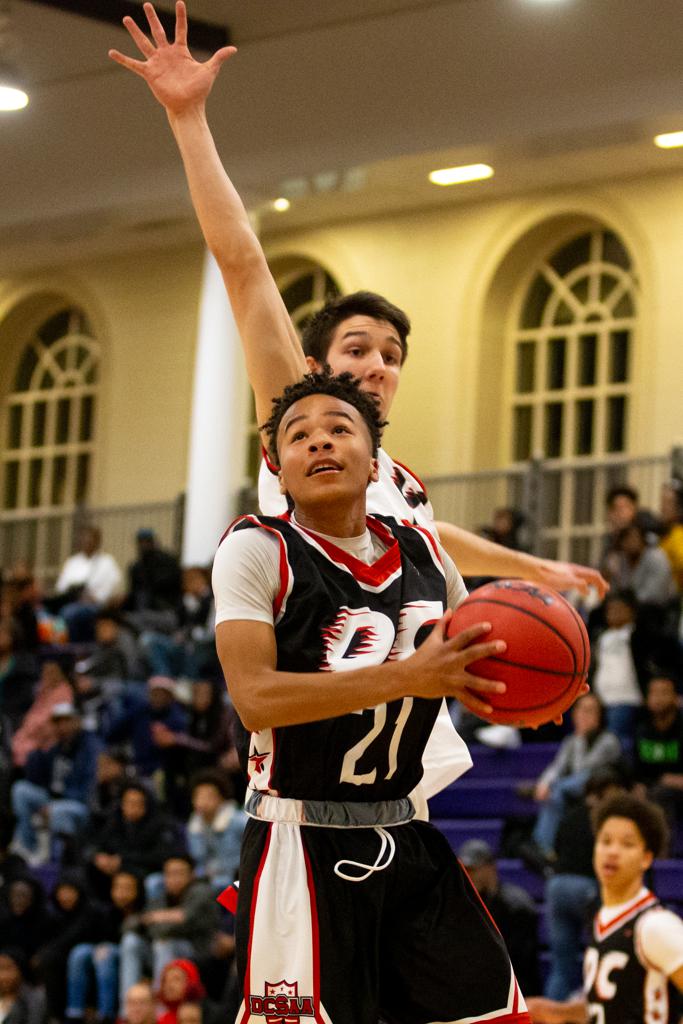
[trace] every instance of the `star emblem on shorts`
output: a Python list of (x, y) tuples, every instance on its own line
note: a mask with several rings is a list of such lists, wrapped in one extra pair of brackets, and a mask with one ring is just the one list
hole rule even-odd
[(249, 757), (249, 761), (252, 765), (255, 774), (261, 774), (264, 769), (264, 764), (268, 757), (270, 756), (268, 752), (266, 753), (257, 753)]

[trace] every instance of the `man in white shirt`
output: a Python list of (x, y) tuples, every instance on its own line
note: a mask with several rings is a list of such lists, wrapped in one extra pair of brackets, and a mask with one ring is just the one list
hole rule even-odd
[(101, 542), (101, 531), (92, 524), (81, 528), (78, 537), (78, 550), (65, 561), (55, 587), (56, 593), (66, 600), (60, 610), (69, 630), (69, 637), (72, 642), (82, 642), (94, 639), (94, 623), (97, 612), (122, 594), (124, 575), (113, 556), (100, 550)]

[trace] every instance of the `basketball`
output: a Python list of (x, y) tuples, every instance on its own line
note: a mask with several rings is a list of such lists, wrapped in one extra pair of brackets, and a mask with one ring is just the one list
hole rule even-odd
[(468, 668), (474, 675), (503, 682), (508, 686), (504, 694), (477, 694), (494, 708), (490, 714), (479, 716), (492, 723), (524, 727), (537, 726), (553, 720), (574, 703), (587, 676), (590, 658), (588, 637), (583, 621), (568, 601), (550, 588), (516, 579), (502, 579), (477, 588), (455, 611), (449, 627), (450, 637), (479, 622), (491, 622), (492, 630), (484, 639), (502, 639), (508, 647), (500, 656), (490, 657), (471, 663)]

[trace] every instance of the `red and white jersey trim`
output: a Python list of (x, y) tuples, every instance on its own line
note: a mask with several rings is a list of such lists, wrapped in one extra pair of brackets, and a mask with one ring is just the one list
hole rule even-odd
[(594, 935), (597, 941), (602, 941), (622, 927), (625, 923), (644, 910), (658, 903), (657, 897), (648, 890), (644, 895), (638, 894), (624, 909), (617, 917), (602, 925), (600, 921), (600, 914), (596, 915), (594, 922)]
[(256, 516), (248, 514), (239, 517), (230, 525), (222, 537), (221, 542), (235, 529), (237, 525), (245, 521), (251, 522), (270, 533), (279, 541), (279, 560), (278, 564), (280, 583), (278, 592), (273, 602), (273, 613), (274, 623), (277, 624), (283, 616), (286, 610), (286, 604), (293, 587), (294, 581), (289, 559), (286, 541), (281, 533), (271, 527), (261, 523)]

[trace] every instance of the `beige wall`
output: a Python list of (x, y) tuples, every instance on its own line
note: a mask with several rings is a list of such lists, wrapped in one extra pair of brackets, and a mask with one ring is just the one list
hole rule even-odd
[[(407, 309), (413, 320), (412, 349), (387, 436), (388, 449), (424, 476), (505, 463), (506, 417), (502, 413), (506, 315), (534, 259), (567, 231), (600, 222), (616, 230), (632, 253), (642, 287), (642, 324), (634, 368), (637, 385), (632, 412), (631, 452), (662, 453), (683, 437), (681, 346), (683, 280), (683, 175), (671, 175), (556, 193), (539, 194), (346, 223), (264, 238), (270, 258), (296, 253), (324, 264), (348, 291), (363, 287), (380, 291)], [(9, 310), (34, 289), (59, 291), (84, 305), (104, 345), (98, 455), (92, 500), (96, 504), (121, 504), (172, 499), (184, 488), (197, 316), (202, 264), (201, 248), (190, 246), (163, 252), (142, 253), (73, 264), (67, 269), (0, 282), (0, 386), (5, 388), (14, 357), (1, 325)]]

